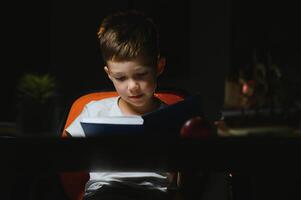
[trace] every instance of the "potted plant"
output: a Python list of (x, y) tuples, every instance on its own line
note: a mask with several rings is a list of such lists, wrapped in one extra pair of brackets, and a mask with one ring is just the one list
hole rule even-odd
[(54, 102), (56, 83), (54, 77), (49, 74), (45, 74), (41, 75), (28, 73), (22, 76), (17, 87), (18, 100), (18, 109), (17, 122), (18, 128), (20, 133), (25, 134), (42, 134), (50, 130), (52, 125), (53, 118)]

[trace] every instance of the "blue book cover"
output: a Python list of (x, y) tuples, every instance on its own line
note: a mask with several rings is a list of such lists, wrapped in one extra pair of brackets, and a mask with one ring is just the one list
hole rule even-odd
[(85, 118), (81, 121), (81, 125), (87, 137), (120, 135), (143, 136), (150, 136), (154, 135), (167, 136), (178, 136), (181, 128), (185, 122), (189, 119), (193, 117), (202, 115), (201, 108), (201, 99), (199, 94), (197, 95), (191, 96), (184, 99), (184, 100), (171, 105), (168, 105), (164, 107), (154, 111), (141, 116), (126, 116), (112, 117), (90, 118)]

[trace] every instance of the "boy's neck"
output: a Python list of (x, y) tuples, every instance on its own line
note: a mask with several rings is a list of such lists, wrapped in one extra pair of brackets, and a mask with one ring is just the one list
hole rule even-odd
[(132, 105), (125, 101), (121, 98), (119, 100), (118, 105), (121, 111), (124, 115), (140, 115), (140, 116), (147, 113), (155, 110), (159, 108), (161, 104), (160, 100), (154, 96), (153, 97), (149, 102), (148, 102), (144, 105), (140, 107), (137, 107)]

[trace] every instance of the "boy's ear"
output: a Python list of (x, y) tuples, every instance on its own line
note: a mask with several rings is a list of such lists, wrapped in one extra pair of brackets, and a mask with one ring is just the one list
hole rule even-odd
[(109, 70), (107, 66), (104, 66), (104, 70), (106, 73), (109, 79), (112, 80), (112, 76), (111, 78)]
[(164, 57), (160, 57), (158, 61), (157, 68), (157, 76), (159, 76), (164, 70), (166, 63), (166, 58)]

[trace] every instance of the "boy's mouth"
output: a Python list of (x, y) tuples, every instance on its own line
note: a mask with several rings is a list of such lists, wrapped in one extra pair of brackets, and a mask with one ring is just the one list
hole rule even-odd
[(131, 99), (138, 99), (142, 97), (144, 95), (142, 94), (138, 95), (134, 95), (128, 97)]

